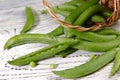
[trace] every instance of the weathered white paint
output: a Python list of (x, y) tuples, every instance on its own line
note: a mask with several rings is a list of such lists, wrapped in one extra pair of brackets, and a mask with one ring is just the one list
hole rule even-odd
[[(53, 58), (40, 61), (38, 66), (34, 68), (31, 68), (28, 66), (17, 67), (6, 64), (10, 67), (5, 67), (6, 61), (10, 60), (14, 57), (15, 58), (36, 50), (45, 46), (46, 45), (40, 44), (28, 44), (16, 47), (9, 50), (3, 50), (3, 47), (6, 41), (11, 37), (19, 33), (23, 26), (25, 22), (25, 6), (31, 6), (37, 13), (39, 17), (39, 22), (37, 26), (32, 30), (31, 29), (30, 33), (45, 33), (49, 32), (58, 26), (57, 22), (52, 19), (51, 18), (49, 15), (41, 15), (39, 11), (45, 8), (43, 6), (41, 0), (0, 0), (0, 68), (0, 80), (40, 80), (71, 80), (69, 79), (61, 79), (51, 73), (50, 65), (48, 64), (54, 63), (59, 64), (58, 69), (64, 69), (73, 67), (78, 65), (84, 63), (89, 60), (89, 57), (82, 56), (82, 57), (79, 55), (87, 55), (91, 53), (92, 52), (83, 51), (81, 50), (74, 53), (70, 55), (66, 58)], [(112, 63), (110, 64), (101, 70), (97, 72), (94, 74), (78, 79), (70, 79), (73, 80), (117, 80), (118, 76), (120, 76), (120, 74), (118, 74), (115, 76), (111, 78), (108, 78), (112, 65)], [(50, 3), (54, 5), (57, 5), (62, 3), (65, 1), (69, 1), (67, 0), (49, 0)], [(115, 25), (116, 27), (114, 28), (119, 29), (120, 21), (119, 23)], [(59, 15), (59, 17), (63, 19), (63, 17)], [(22, 70), (14, 70), (16, 69), (15, 68), (20, 69)], [(95, 53), (98, 54), (100, 53)], [(14, 68), (14, 69), (10, 69), (13, 68)]]

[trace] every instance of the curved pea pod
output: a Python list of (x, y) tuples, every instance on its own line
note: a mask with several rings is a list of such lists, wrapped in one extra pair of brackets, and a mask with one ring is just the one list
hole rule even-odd
[(49, 46), (36, 51), (28, 54), (20, 57), (11, 61), (8, 61), (9, 64), (17, 66), (22, 66), (28, 64), (33, 61), (36, 62), (47, 58), (51, 57), (60, 52), (64, 50), (69, 47), (70, 44), (69, 44), (65, 42), (61, 43), (54, 44)]
[(83, 25), (85, 22), (86, 21), (92, 16), (96, 13), (101, 11), (104, 12), (109, 10), (104, 6), (97, 4), (95, 5), (94, 5), (88, 8), (75, 20), (74, 25)]
[(55, 57), (62, 57), (63, 58), (76, 51), (78, 50), (70, 47), (69, 46), (66, 50), (62, 51), (55, 55)]
[(64, 32), (64, 28), (62, 26), (58, 26), (57, 28), (52, 31), (48, 33), (47, 34), (47, 35), (58, 36), (63, 34)]
[(72, 68), (59, 71), (53, 71), (53, 73), (61, 77), (66, 78), (78, 78), (88, 75), (97, 71), (109, 63), (113, 60), (118, 50), (118, 48), (114, 48), (116, 49), (113, 49), (95, 58), (91, 60), (86, 63)]
[(95, 15), (91, 17), (91, 21), (98, 23), (99, 22), (106, 22), (106, 19), (103, 17), (99, 15)]
[(115, 57), (113, 66), (111, 72), (111, 76), (113, 76), (119, 71), (120, 67), (120, 50), (119, 50), (116, 55)]
[(21, 33), (25, 33), (32, 29), (35, 23), (35, 16), (31, 8), (30, 7), (26, 7), (25, 11), (26, 13), (26, 21), (24, 26), (22, 30), (21, 29)]
[(106, 11), (102, 13), (103, 16), (107, 18), (111, 16), (112, 15), (112, 11)]
[(56, 37), (44, 34), (18, 34), (20, 35), (16, 35), (12, 37), (5, 43), (4, 48), (5, 49), (10, 49), (10, 48), (24, 44), (33, 43), (41, 43), (50, 44), (54, 44), (58, 42), (66, 42), (64, 41), (68, 42), (75, 43), (79, 41), (80, 40), (75, 39), (71, 39), (67, 38)]
[(103, 28), (105, 29), (101, 29), (94, 32), (100, 34), (105, 35), (120, 35), (120, 31), (116, 30), (112, 28)]
[(16, 46), (29, 43), (39, 43), (37, 42), (46, 43), (50, 43), (48, 44), (52, 43), (56, 43), (57, 41), (53, 38), (55, 37), (51, 37), (47, 35), (43, 34), (18, 34), (20, 35), (16, 35), (12, 37), (5, 43), (4, 48), (5, 49), (9, 49), (15, 46)]
[(68, 33), (70, 33), (72, 35), (76, 36), (78, 38), (85, 40), (96, 42), (101, 42), (110, 41), (116, 39), (118, 37), (115, 35), (103, 35), (92, 32), (89, 31), (83, 32), (78, 31), (73, 29), (69, 29)]
[(93, 5), (99, 2), (99, 0), (89, 0), (87, 1), (80, 6), (76, 8), (76, 9), (71, 12), (73, 13), (69, 13), (71, 14), (65, 18), (65, 22), (66, 21), (70, 23), (73, 23), (82, 12), (86, 9), (92, 5)]
[(117, 36), (119, 37), (114, 40), (106, 42), (92, 42), (80, 40), (81, 41), (77, 44), (73, 46), (72, 47), (77, 49), (90, 51), (97, 52), (109, 51), (110, 50), (119, 46), (120, 44), (120, 36)]

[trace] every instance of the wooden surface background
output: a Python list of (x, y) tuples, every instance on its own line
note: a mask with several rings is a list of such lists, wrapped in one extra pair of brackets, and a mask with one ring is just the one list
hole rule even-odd
[[(73, 67), (81, 64), (84, 63), (89, 60), (89, 58), (88, 54), (92, 53), (93, 52), (89, 52), (80, 50), (70, 55), (65, 58), (56, 58), (58, 57), (48, 59), (41, 61), (40, 61), (38, 66), (34, 68), (32, 68), (28, 66), (24, 66), (20, 67), (12, 66), (8, 64), (7, 63), (8, 60), (12, 60), (12, 59), (23, 55), (28, 53), (39, 49), (45, 46), (44, 44), (34, 43), (36, 44), (27, 44), (15, 47), (9, 50), (3, 50), (3, 47), (6, 41), (11, 37), (18, 34), (22, 28), (25, 22), (25, 7), (28, 6), (29, 6), (35, 10), (37, 15), (38, 20), (34, 29), (29, 32), (30, 33), (47, 33), (51, 31), (59, 25), (59, 24), (50, 17), (49, 14), (45, 15), (40, 14), (40, 10), (44, 9), (43, 5), (42, 4), (42, 0), (0, 0), (0, 80), (120, 80), (120, 72), (115, 76), (111, 78), (109, 78), (110, 70), (111, 72), (112, 63), (110, 63), (110, 64), (99, 71), (93, 74), (82, 78), (76, 79), (64, 79), (60, 78), (52, 73), (50, 68), (50, 64), (54, 63), (55, 64), (59, 64), (58, 68), (56, 69), (65, 69)], [(52, 5), (56, 5), (61, 4), (69, 0), (49, 0), (49, 1)], [(119, 29), (120, 21), (114, 25), (114, 28)], [(62, 19), (64, 19), (65, 18), (59, 15), (58, 16)], [(94, 53), (97, 54), (101, 54), (99, 53)]]

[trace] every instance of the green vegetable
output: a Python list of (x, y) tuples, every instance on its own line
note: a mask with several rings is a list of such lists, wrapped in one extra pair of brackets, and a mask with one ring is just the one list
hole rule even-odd
[(32, 61), (36, 62), (42, 60), (46, 58), (52, 57), (53, 56), (59, 52), (64, 50), (69, 47), (69, 44), (67, 43), (58, 43), (53, 45), (52, 45), (41, 49), (34, 52), (28, 54), (20, 57), (11, 61), (8, 61), (9, 64), (17, 66), (20, 66), (28, 64)]
[(120, 35), (120, 32), (118, 30), (111, 28), (103, 28), (105, 29), (100, 29), (94, 32), (96, 33), (104, 35), (118, 35), (116, 36)]
[(76, 51), (78, 49), (75, 49), (70, 47), (69, 46), (66, 50), (62, 51), (55, 55), (57, 57), (62, 57), (63, 58), (72, 53)]
[(84, 64), (77, 66), (73, 68), (68, 69), (59, 71), (53, 71), (53, 73), (61, 77), (66, 78), (77, 78), (82, 77), (88, 75), (97, 71), (109, 63), (113, 60), (118, 50), (118, 48), (114, 48), (116, 49), (113, 49), (95, 58), (91, 60)]
[[(33, 43), (37, 42), (42, 43), (54, 44), (58, 42), (62, 42), (67, 41), (65, 42), (75, 43), (80, 42), (77, 44), (75, 44), (71, 47), (78, 49), (86, 50), (91, 51), (104, 51), (109, 50), (119, 45), (120, 44), (119, 39), (120, 41), (120, 37), (114, 38), (116, 39), (111, 39), (111, 41), (95, 42), (84, 41), (80, 39), (64, 38), (60, 37), (56, 37), (50, 36), (43, 34), (19, 34), (21, 35), (17, 35), (9, 39), (6, 43), (4, 47), (4, 49), (9, 49), (15, 46), (16, 46), (28, 43)], [(93, 35), (93, 39), (94, 41), (94, 37)], [(99, 34), (98, 36), (97, 38), (100, 39), (98, 38), (99, 36)], [(88, 39), (90, 40), (89, 37)], [(107, 44), (107, 48), (106, 46)], [(91, 39), (92, 41), (92, 38)]]
[(105, 22), (107, 20), (103, 17), (98, 15), (94, 15), (93, 17), (92, 15), (91, 21), (96, 22), (96, 23), (99, 22)]
[(21, 29), (21, 33), (25, 33), (32, 29), (35, 23), (35, 19), (34, 18), (35, 16), (31, 8), (30, 7), (26, 7), (25, 12), (26, 10), (26, 22), (22, 30)]
[(114, 62), (111, 73), (111, 76), (113, 76), (119, 71), (120, 67), (120, 50), (119, 50), (116, 55), (115, 58)]
[(37, 66), (36, 65), (36, 63), (32, 61), (31, 63), (30, 61), (30, 66), (33, 67)]
[(78, 31), (74, 29), (69, 29), (67, 32), (72, 35), (77, 37), (78, 38), (83, 39), (89, 41), (97, 42), (101, 42), (110, 41), (116, 39), (118, 37), (115, 35), (102, 35), (92, 32), (89, 31), (83, 32)]
[(90, 51), (97, 52), (109, 51), (110, 50), (114, 48), (119, 46), (120, 42), (120, 36), (118, 36), (118, 38), (112, 41), (104, 42), (92, 42), (80, 40), (81, 41), (77, 44), (73, 46), (72, 47), (77, 49)]
[(20, 35), (16, 35), (12, 37), (8, 40), (4, 46), (4, 49), (9, 49), (16, 46), (29, 43), (41, 43), (54, 44), (58, 42), (66, 42), (64, 41), (74, 43), (79, 41), (76, 39), (63, 38), (50, 36), (45, 34), (18, 34)]
[(48, 35), (57, 36), (58, 36), (64, 33), (64, 28), (60, 26), (58, 27), (52, 31), (48, 33)]
[(112, 15), (112, 11), (106, 11), (101, 14), (105, 17), (110, 17)]
[(95, 55), (94, 54), (90, 54), (90, 60), (94, 59), (95, 57)]
[(78, 17), (74, 23), (74, 25), (80, 25), (84, 24), (86, 20), (87, 20), (96, 13), (102, 11), (103, 12), (109, 10), (104, 6), (100, 5), (96, 4), (96, 5), (91, 6), (87, 9)]
[[(99, 0), (88, 0), (80, 6), (78, 7), (69, 14), (65, 19), (65, 21), (66, 21), (72, 24), (81, 13), (86, 9), (92, 5), (98, 3)], [(66, 27), (65, 29), (59, 27), (63, 27), (61, 26), (58, 27), (59, 29), (56, 28), (54, 32), (54, 30), (48, 34), (54, 34), (58, 35), (63, 34), (64, 31), (66, 35), (68, 34), (67, 31)], [(60, 29), (60, 34), (59, 32)]]
[[(4, 49), (9, 49), (15, 46), (21, 45), (22, 44), (32, 43), (32, 42), (37, 43), (37, 42), (42, 42), (42, 43), (51, 43), (52, 42), (52, 43), (56, 43), (57, 41), (55, 41), (54, 39), (52, 39), (52, 37), (49, 36), (44, 34), (19, 34), (19, 35), (16, 35), (12, 37), (7, 41), (6, 44), (4, 45)], [(53, 38), (55, 38), (53, 37)]]
[(51, 69), (55, 69), (57, 66), (57, 64), (50, 64), (50, 67)]
[[(60, 14), (64, 16), (68, 16), (71, 12), (72, 11), (83, 4), (83, 3), (87, 2), (84, 0), (71, 0), (73, 1), (66, 2), (63, 4), (56, 6), (51, 7), (52, 10), (56, 13)], [(49, 12), (46, 10), (42, 10), (41, 13), (43, 14), (47, 14)]]

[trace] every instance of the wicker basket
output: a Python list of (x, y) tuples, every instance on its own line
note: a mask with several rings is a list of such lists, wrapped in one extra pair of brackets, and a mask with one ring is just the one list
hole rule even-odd
[(94, 31), (100, 29), (102, 27), (107, 27), (112, 25), (115, 24), (116, 20), (117, 22), (119, 18), (120, 20), (120, 0), (100, 0), (99, 3), (101, 5), (105, 5), (114, 12), (112, 14), (108, 19), (107, 17), (107, 21), (103, 23), (97, 23), (93, 26), (89, 28), (86, 28), (82, 26), (75, 26), (58, 18), (49, 5), (47, 1), (48, 0), (43, 0), (43, 3), (45, 7), (48, 11), (49, 13), (52, 17), (53, 18), (57, 21), (64, 27), (71, 28), (81, 31), (88, 31), (86, 30)]

